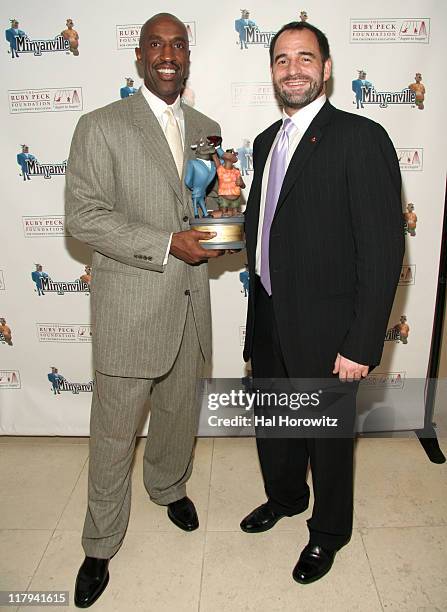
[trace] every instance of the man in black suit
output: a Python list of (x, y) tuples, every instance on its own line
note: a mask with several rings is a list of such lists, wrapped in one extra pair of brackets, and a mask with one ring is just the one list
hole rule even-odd
[(255, 138), (253, 150), (254, 175), (246, 212), (246, 238), (250, 280), (249, 300), (244, 359), (251, 359), (254, 379), (327, 379), (337, 387), (351, 390), (333, 410), (344, 419), (344, 437), (273, 438), (257, 436), (258, 452), (268, 500), (242, 520), (241, 528), (250, 534), (268, 530), (282, 517), (295, 515), (307, 509), (310, 496), (305, 474), (310, 463), (315, 501), (309, 525), (310, 538), (293, 571), (295, 581), (306, 584), (320, 578), (331, 569), (336, 551), (349, 541), (352, 530), (353, 500), (353, 436), (355, 420), (355, 395), (359, 381), (380, 362), (387, 323), (399, 277), (404, 250), (400, 172), (395, 150), (384, 128), (368, 119), (335, 109), (326, 99), (325, 86), (332, 72), (328, 40), (321, 31), (305, 22), (293, 22), (283, 27), (272, 40), (270, 49), (271, 73), (276, 94), (283, 107), (283, 117)]

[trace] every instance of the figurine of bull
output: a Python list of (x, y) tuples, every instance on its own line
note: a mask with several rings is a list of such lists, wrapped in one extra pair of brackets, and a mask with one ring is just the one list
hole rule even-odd
[(190, 147), (195, 151), (196, 159), (189, 160), (186, 168), (185, 181), (186, 186), (192, 191), (192, 201), (195, 218), (200, 218), (199, 211), (199, 206), (203, 217), (209, 217), (205, 200), (207, 189), (214, 179), (216, 175), (216, 167), (212, 160), (213, 156), (216, 152), (221, 157), (223, 152), (220, 146), (222, 140), (220, 136), (209, 136), (199, 140)]

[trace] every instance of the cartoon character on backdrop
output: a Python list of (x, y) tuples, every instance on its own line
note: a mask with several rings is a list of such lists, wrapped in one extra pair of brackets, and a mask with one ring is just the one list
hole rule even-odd
[(241, 176), (241, 171), (233, 166), (238, 160), (238, 153), (233, 149), (226, 149), (220, 158), (216, 152), (212, 157), (216, 167), (216, 172), (218, 179), (218, 207), (224, 217), (241, 215), (241, 188), (245, 188), (245, 184)]
[(249, 277), (248, 264), (245, 264), (245, 270), (239, 273), (239, 279), (242, 284), (242, 288), (240, 292), (244, 294), (244, 297), (247, 297), (249, 293)]
[(190, 85), (186, 85), (183, 90), (181, 94), (181, 101), (191, 107), (195, 107), (195, 93), (193, 89), (192, 89)]
[(188, 37), (189, 44), (192, 44), (194, 39), (193, 33), (190, 25), (186, 23), (183, 25), (185, 25)]
[(42, 264), (35, 264), (36, 270), (31, 273), (32, 280), (35, 283), (38, 296), (45, 295), (43, 289), (42, 279), (46, 279), (50, 276), (45, 272), (43, 272)]
[(256, 23), (248, 18), (250, 14), (247, 9), (241, 9), (241, 18), (235, 20), (235, 29), (239, 35), (239, 42), (241, 50), (248, 49), (247, 42), (247, 34), (246, 27), (256, 27)]
[(21, 175), (24, 181), (30, 180), (29, 171), (27, 161), (36, 161), (36, 157), (29, 153), (29, 149), (28, 145), (24, 144), (20, 146), (22, 147), (22, 152), (17, 155), (17, 162), (20, 167), (22, 171)]
[(359, 70), (358, 73), (359, 73), (358, 78), (352, 81), (352, 90), (355, 94), (356, 104), (356, 109), (364, 108), (362, 101), (362, 88), (370, 89), (374, 86), (372, 83), (366, 80), (366, 72), (363, 70)]
[(18, 58), (19, 56), (17, 50), (17, 44), (16, 37), (26, 36), (25, 32), (19, 29), (19, 23), (17, 19), (10, 19), (11, 27), (5, 30), (5, 37), (10, 46), (10, 52), (12, 58)]
[(253, 149), (250, 146), (250, 139), (243, 139), (242, 147), (237, 150), (239, 160), (239, 164), (241, 172), (241, 176), (247, 175), (247, 177), (249, 173), (249, 169), (251, 166), (251, 162), (253, 153)]
[(92, 275), (91, 273), (92, 269), (90, 265), (86, 265), (85, 268), (85, 272), (84, 274), (80, 276), (80, 280), (85, 283), (89, 285), (90, 285), (91, 279), (92, 279)]
[(71, 53), (75, 56), (79, 56), (79, 49), (78, 51), (79, 43), (79, 36), (77, 31), (73, 29), (73, 21), (70, 17), (66, 21), (67, 29), (63, 30), (61, 33), (64, 39), (69, 41), (70, 45), (70, 49)]
[(120, 90), (120, 95), (121, 99), (123, 99), (133, 95), (138, 91), (138, 90), (139, 89), (134, 87), (134, 81), (131, 77), (127, 77), (125, 78), (126, 82), (126, 86), (122, 87)]
[(416, 235), (417, 216), (414, 210), (414, 203), (407, 203), (407, 212), (404, 213), (405, 227), (405, 235), (408, 234), (413, 237), (417, 236)]
[(217, 152), (218, 155), (224, 153), (220, 147), (222, 140), (221, 136), (207, 136), (206, 139), (200, 139), (190, 147), (195, 151), (196, 159), (189, 160), (186, 168), (185, 179), (185, 184), (192, 192), (192, 201), (195, 218), (199, 218), (199, 207), (202, 213), (202, 217), (209, 217), (205, 200), (207, 189), (214, 179), (216, 175), (216, 167), (212, 160), (212, 156)]
[(12, 333), (10, 328), (6, 323), (6, 319), (2, 317), (0, 317), (0, 333), (3, 337), (4, 341), (10, 346), (13, 346), (12, 337)]
[(306, 11), (301, 11), (300, 14), (300, 21), (302, 22), (306, 22), (308, 19), (308, 15)]
[(46, 376), (48, 376), (48, 380), (51, 382), (54, 395), (59, 394), (60, 394), (60, 388), (62, 383), (65, 379), (62, 375), (58, 373), (58, 369), (57, 368), (52, 366), (51, 368), (51, 372)]
[(408, 344), (408, 338), (410, 329), (408, 324), (407, 322), (407, 318), (404, 314), (400, 318), (400, 323), (398, 323), (395, 327), (395, 328), (399, 333), (399, 338), (403, 345), (404, 344)]
[(409, 84), (408, 88), (415, 92), (416, 96), (415, 103), (419, 110), (423, 110), (424, 108), (425, 91), (425, 87), (422, 83), (422, 76), (419, 72), (415, 74), (415, 83)]

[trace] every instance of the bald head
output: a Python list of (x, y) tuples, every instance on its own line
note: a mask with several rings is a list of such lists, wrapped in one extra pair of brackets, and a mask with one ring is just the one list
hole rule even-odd
[(155, 23), (160, 20), (170, 20), (174, 22), (184, 29), (186, 40), (188, 40), (188, 36), (186, 28), (183, 22), (174, 15), (169, 13), (164, 12), (156, 14), (147, 20), (143, 25), (141, 29), (139, 41), (139, 47), (141, 48), (144, 46), (147, 30)]

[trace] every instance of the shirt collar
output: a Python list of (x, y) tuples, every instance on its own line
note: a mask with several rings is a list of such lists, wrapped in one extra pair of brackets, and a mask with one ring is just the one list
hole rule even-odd
[[(164, 101), (154, 94), (148, 89), (144, 83), (141, 87), (141, 91), (149, 106), (157, 118), (161, 118), (164, 112), (168, 106)], [(178, 119), (182, 119), (182, 115), (181, 102), (180, 96), (179, 95), (172, 105), (169, 105), (172, 109), (174, 116)]]
[(290, 116), (283, 110), (282, 117), (283, 121), (289, 117), (298, 129), (302, 135), (307, 129), (312, 121), (321, 109), (327, 99), (324, 94), (306, 106), (302, 108), (297, 112)]

